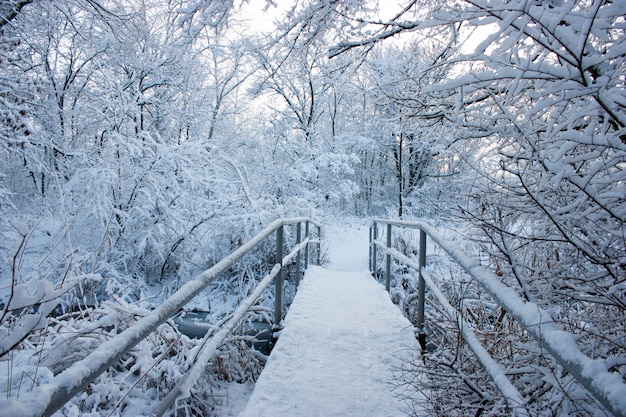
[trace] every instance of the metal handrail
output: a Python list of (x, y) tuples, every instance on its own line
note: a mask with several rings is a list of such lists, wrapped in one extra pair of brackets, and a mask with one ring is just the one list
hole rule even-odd
[(159, 405), (152, 414), (151, 417), (160, 417), (164, 415), (178, 397), (182, 394), (187, 394), (192, 389), (204, 370), (208, 362), (214, 355), (219, 347), (261, 296), (263, 292), (279, 274), (281, 270), (281, 265), (287, 265), (304, 248), (311, 242), (306, 237), (304, 241), (296, 245), (290, 253), (282, 259), (280, 263), (275, 264), (271, 271), (263, 278), (255, 288), (250, 296), (240, 304), (233, 314), (233, 316), (223, 325), (221, 329), (209, 339), (200, 350), (194, 363), (177, 384), (173, 390), (164, 397)]
[[(425, 270), (426, 236), (428, 236), (468, 273), (470, 277), (489, 293), (499, 306), (505, 309), (538, 343), (545, 350), (614, 416), (626, 417), (626, 385), (619, 374), (609, 372), (605, 360), (588, 358), (577, 346), (574, 336), (564, 330), (553, 321), (549, 313), (533, 302), (524, 300), (514, 289), (502, 283), (495, 274), (480, 266), (460, 249), (443, 238), (436, 229), (424, 222), (415, 222), (396, 220), (374, 219), (370, 231), (370, 267), (373, 272), (377, 271), (377, 249), (384, 250), (386, 261), (385, 277), (388, 289), (391, 274), (390, 269), (390, 260), (392, 256), (408, 266), (417, 270), (419, 275), (418, 290), (418, 326), (421, 348), (425, 347), (426, 336), (424, 330), (424, 286), (427, 285), (435, 293), (439, 291), (435, 284), (428, 278)], [(391, 230), (392, 226), (420, 229), (419, 262), (415, 263), (402, 254), (391, 248)], [(378, 239), (378, 224), (387, 224), (387, 234), (386, 245)], [(509, 399), (510, 394), (502, 394)], [(516, 399), (510, 398), (513, 405)]]
[(21, 396), (19, 402), (13, 398), (0, 401), (0, 410), (14, 417), (25, 417), (50, 416), (76, 395), (85, 389), (88, 385), (140, 342), (176, 313), (224, 272), (274, 232), (277, 237), (277, 265), (273, 268), (278, 268), (276, 275), (277, 293), (274, 300), (281, 305), (274, 310), (279, 315), (274, 319), (277, 323), (282, 319), (282, 273), (285, 263), (282, 255), (283, 243), (283, 229), (285, 225), (297, 224), (298, 228), (305, 222), (305, 241), (296, 243), (299, 250), (305, 242), (305, 269), (308, 265), (309, 225), (313, 223), (318, 229), (318, 236), (321, 232), (321, 225), (309, 218), (295, 218), (279, 219), (273, 222), (255, 236), (213, 266), (186, 283), (176, 292), (155, 309), (128, 328), (102, 344), (82, 360), (76, 362), (59, 374), (55, 376), (51, 382), (38, 386), (28, 394)]

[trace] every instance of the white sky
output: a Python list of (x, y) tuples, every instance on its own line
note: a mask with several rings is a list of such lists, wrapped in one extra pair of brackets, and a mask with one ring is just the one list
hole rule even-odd
[(277, 7), (268, 4), (268, 0), (250, 0), (236, 3), (236, 17), (250, 22), (249, 30), (254, 33), (258, 33), (271, 31), (274, 27), (273, 22), (281, 16), (293, 2), (292, 0), (275, 0)]

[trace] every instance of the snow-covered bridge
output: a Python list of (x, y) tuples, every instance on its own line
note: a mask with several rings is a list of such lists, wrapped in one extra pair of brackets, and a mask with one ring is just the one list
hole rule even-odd
[(343, 243), (340, 235), (331, 244), (331, 262), (328, 269), (315, 266), (309, 268), (284, 321), (284, 327), (241, 417), (344, 416), (404, 416), (410, 411), (404, 403), (395, 381), (404, 364), (408, 363), (419, 350), (414, 328), (391, 301), (383, 285), (377, 282), (367, 270), (367, 234), (358, 240), (346, 239)]
[[(514, 386), (502, 365), (492, 358), (474, 332), (474, 327), (455, 309), (433, 281), (425, 265), (427, 236), (450, 256), (451, 260), (461, 266), (490, 297), (519, 323), (525, 331), (614, 416), (626, 416), (626, 386), (618, 374), (610, 372), (605, 361), (590, 358), (580, 351), (573, 336), (554, 323), (549, 313), (533, 302), (522, 299), (514, 289), (503, 284), (497, 276), (479, 266), (457, 246), (449, 243), (433, 227), (421, 222), (375, 220), (370, 230), (370, 248), (359, 242), (368, 242), (367, 236), (330, 236), (331, 256), (330, 269), (315, 267), (310, 269), (285, 321), (285, 327), (249, 402), (241, 417), (264, 416), (393, 416), (416, 412), (416, 400), (414, 391), (410, 410), (402, 400), (402, 390), (408, 388), (397, 381), (406, 364), (414, 362), (411, 355), (419, 351), (418, 342), (425, 348), (424, 307), (424, 291), (427, 286), (447, 316), (455, 319), (462, 336), (488, 374), (515, 416), (529, 416), (526, 405), (529, 400)], [(384, 288), (389, 289), (391, 258), (419, 273), (417, 325), (416, 330), (391, 301)], [(420, 229), (419, 260), (412, 259), (392, 248), (392, 227)], [(369, 268), (377, 272), (377, 251), (384, 252), (385, 287), (377, 282), (365, 267), (369, 251)], [(381, 224), (383, 229), (385, 243), (378, 239)]]
[[(415, 392), (410, 404), (403, 404), (403, 385), (396, 382), (407, 364), (413, 364), (424, 347), (424, 290), (428, 287), (430, 300), (455, 326), (490, 378), (513, 415), (526, 417), (529, 398), (518, 390), (501, 364), (493, 359), (474, 332), (475, 327), (453, 306), (434, 282), (426, 266), (426, 236), (447, 253), (496, 304), (512, 318), (598, 402), (613, 416), (626, 416), (626, 385), (619, 374), (610, 371), (607, 361), (588, 357), (579, 349), (574, 338), (551, 319), (551, 315), (531, 300), (523, 300), (515, 289), (502, 283), (498, 276), (479, 266), (457, 246), (449, 243), (430, 225), (420, 222), (374, 220), (367, 239), (367, 229), (362, 226), (329, 236), (331, 260), (327, 269), (317, 266), (308, 267), (309, 245), (316, 244), (316, 259), (320, 254), (319, 245), (321, 238), (318, 224), (306, 218), (276, 220), (243, 245), (215, 265), (184, 285), (172, 296), (129, 328), (98, 346), (95, 350), (25, 396), (0, 401), (0, 415), (21, 416), (52, 415), (163, 323), (216, 278), (263, 241), (276, 235), (276, 263), (219, 329), (205, 338), (192, 364), (173, 390), (148, 414), (164, 415), (180, 394), (189, 394), (217, 350), (271, 284), (275, 284), (275, 322), (283, 325), (278, 341), (247, 405), (241, 416), (399, 416), (416, 410)], [(391, 258), (418, 277), (416, 330), (392, 302), (384, 287), (389, 288)], [(419, 229), (419, 257), (418, 261), (392, 248), (392, 227)], [(293, 264), (297, 283), (301, 270), (308, 269), (287, 317), (282, 321), (283, 272), (287, 264)], [(295, 227), (291, 243), (287, 244), (284, 232), (285, 227)], [(385, 278), (385, 286), (376, 282), (367, 267)], [(377, 256), (384, 254), (384, 271), (377, 268)], [(317, 241), (310, 232), (310, 225), (317, 227)], [(283, 256), (285, 247), (291, 251)]]

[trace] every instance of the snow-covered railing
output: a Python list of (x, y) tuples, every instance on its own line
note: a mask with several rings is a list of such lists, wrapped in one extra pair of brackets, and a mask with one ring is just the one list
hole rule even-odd
[[(319, 240), (310, 240), (310, 225), (316, 226), (320, 237), (321, 225), (308, 218), (290, 218), (276, 220), (251, 239), (213, 266), (185, 284), (175, 293), (154, 310), (127, 329), (104, 343), (82, 360), (76, 362), (59, 374), (54, 377), (52, 381), (35, 388), (32, 392), (17, 399), (12, 398), (0, 401), (1, 414), (14, 417), (29, 416), (50, 416), (72, 398), (87, 387), (92, 381), (114, 364), (125, 354), (170, 318), (223, 273), (270, 235), (276, 232), (276, 263), (271, 271), (257, 286), (249, 298), (244, 301), (225, 325), (202, 349), (195, 363), (173, 393), (164, 400), (156, 412), (161, 414), (167, 411), (166, 402), (172, 403), (181, 392), (187, 392), (198, 378), (198, 369), (203, 369), (206, 363), (244, 315), (254, 304), (264, 289), (274, 280), (276, 287), (274, 323), (280, 323), (282, 316), (282, 301), (283, 267), (296, 256), (296, 279), (298, 283), (301, 267), (301, 251), (304, 250), (304, 270), (309, 264), (309, 244), (318, 244), (317, 260), (319, 264)], [(284, 226), (296, 224), (296, 241), (292, 251), (283, 258), (284, 236)], [(305, 226), (305, 233), (302, 239), (302, 222)]]
[[(370, 270), (377, 272), (377, 251), (381, 250), (385, 255), (385, 273), (386, 287), (389, 291), (391, 272), (391, 256), (401, 263), (418, 271), (418, 304), (417, 323), (419, 343), (424, 350), (426, 343), (426, 336), (424, 328), (424, 292), (426, 285), (446, 310), (454, 314), (454, 309), (434, 283), (425, 269), (426, 253), (426, 235), (440, 247), (458, 264), (504, 309), (536, 340), (542, 348), (546, 351), (611, 413), (615, 416), (626, 416), (626, 385), (620, 375), (609, 371), (609, 365), (603, 359), (593, 359), (585, 355), (577, 346), (575, 337), (564, 330), (552, 320), (550, 314), (535, 303), (525, 300), (512, 288), (502, 283), (497, 276), (479, 265), (459, 248), (447, 241), (431, 226), (423, 222), (415, 222), (375, 219), (370, 229)], [(458, 324), (463, 336), (511, 407), (519, 415), (527, 414), (524, 408), (524, 398), (505, 376), (502, 369), (473, 336), (470, 325), (459, 317)], [(420, 238), (418, 262), (391, 248), (392, 226), (420, 229)], [(386, 225), (386, 243), (378, 239), (379, 225)]]

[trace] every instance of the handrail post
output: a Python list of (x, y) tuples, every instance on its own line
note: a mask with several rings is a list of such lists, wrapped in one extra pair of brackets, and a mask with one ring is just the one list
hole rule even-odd
[[(304, 263), (304, 268), (308, 270), (309, 256), (309, 244), (307, 244), (305, 248)], [(305, 223), (305, 238), (309, 238), (310, 237), (309, 230), (309, 222), (308, 219)]]
[(283, 276), (283, 261), (282, 263), (283, 255), (283, 248), (284, 226), (282, 225), (276, 230), (276, 264), (280, 263), (281, 269), (276, 277), (275, 282), (275, 303), (274, 326), (275, 328), (279, 328), (282, 317), (282, 298)]
[(424, 230), (420, 228), (419, 258), (418, 289), (417, 323), (418, 339), (422, 352), (425, 352), (426, 346), (425, 318), (424, 314), (425, 298), (425, 283), (422, 272), (422, 268), (424, 268), (426, 263), (426, 234)]
[(372, 248), (372, 272), (374, 276), (376, 276), (377, 270), (377, 250), (376, 243), (375, 243), (378, 237), (377, 224), (375, 221), (373, 224), (373, 236), (374, 244)]
[[(301, 268), (301, 254), (299, 249), (298, 252), (296, 256), (296, 274), (295, 285), (296, 289), (298, 288), (300, 280)], [(296, 245), (299, 245), (301, 242), (301, 224), (299, 221), (296, 225)]]
[[(391, 256), (387, 251), (385, 258), (386, 264), (385, 279), (386, 279), (385, 283), (385, 287), (388, 293), (390, 291), (391, 269)], [(391, 243), (392, 241), (391, 236), (392, 226), (389, 222), (387, 225), (387, 249), (391, 248)]]
[(368, 266), (371, 273), (372, 271), (372, 254), (373, 239), (372, 231), (373, 233), (372, 226), (370, 226), (369, 231), (369, 259)]
[(322, 225), (318, 226), (318, 233), (317, 256), (317, 265), (320, 265), (321, 263), (321, 238), (322, 240), (321, 231), (321, 226)]

